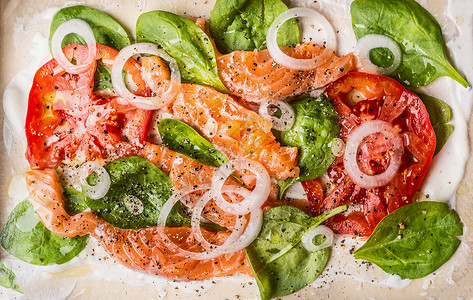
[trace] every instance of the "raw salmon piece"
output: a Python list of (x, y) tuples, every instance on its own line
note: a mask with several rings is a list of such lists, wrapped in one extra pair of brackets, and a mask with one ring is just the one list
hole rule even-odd
[[(193, 237), (191, 230), (186, 226), (165, 228), (169, 240), (163, 240), (158, 232), (159, 228), (155, 227), (137, 230), (127, 230), (119, 229), (109, 226), (101, 226), (92, 235), (98, 239), (111, 255), (129, 267), (139, 270), (143, 270), (153, 274), (166, 276), (174, 279), (185, 280), (202, 280), (219, 276), (228, 276), (238, 273), (252, 275), (245, 254), (243, 250), (223, 255), (213, 259), (205, 260), (196, 260), (178, 254), (165, 245), (170, 241), (185, 250), (195, 252), (205, 251)], [(211, 243), (221, 244), (230, 233), (224, 232), (215, 232), (202, 229), (203, 236)]]
[[(149, 143), (144, 146), (139, 155), (156, 165), (164, 172), (170, 176), (175, 191), (205, 185), (210, 186), (216, 168), (199, 164), (192, 160), (182, 155), (176, 153), (161, 145), (154, 145)], [(229, 229), (233, 229), (237, 218), (237, 216), (227, 213), (219, 208), (212, 199), (204, 208), (203, 216), (214, 223)], [(207, 190), (202, 190), (193, 192), (186, 199), (190, 200), (189, 206), (195, 204)]]
[[(351, 53), (343, 57), (339, 57), (333, 54), (327, 58), (325, 62), (315, 69), (306, 71), (289, 69), (278, 64), (272, 59), (267, 49), (260, 51), (235, 51), (225, 55), (221, 55), (217, 57), (217, 67), (220, 77), (224, 84), (231, 93), (251, 103), (260, 103), (267, 99), (280, 99), (295, 96), (324, 86), (340, 78), (356, 67), (356, 61), (355, 56)], [(324, 48), (314, 43), (304, 43), (294, 48), (285, 46), (282, 50), (291, 57), (298, 58), (309, 58), (319, 55), (323, 52)]]
[(282, 147), (276, 140), (271, 131), (271, 125), (256, 113), (243, 107), (229, 96), (221, 93), (209, 87), (189, 84), (182, 85), (181, 91), (172, 106), (174, 117), (183, 121), (196, 129), (230, 159), (234, 159), (238, 157), (244, 157), (258, 161), (263, 164), (271, 176), (279, 180), (284, 180), (290, 177), (298, 177), (299, 169), (297, 161), (297, 147)]
[(64, 208), (63, 196), (62, 191), (56, 171), (52, 169), (46, 169), (44, 170), (33, 170), (25, 172), (25, 177), (32, 205), (43, 224), (51, 231), (58, 235), (68, 237), (73, 237), (78, 235), (82, 236), (88, 234), (95, 229), (98, 223), (104, 222), (92, 212), (80, 213), (72, 216), (68, 215)]
[[(194, 238), (188, 226), (163, 228), (155, 227), (137, 230), (131, 229), (119, 229), (112, 226), (91, 212), (82, 213), (72, 216), (68, 215), (64, 208), (64, 201), (58, 177), (55, 171), (51, 169), (27, 171), (25, 175), (32, 204), (40, 219), (46, 227), (57, 235), (70, 237), (89, 234), (96, 238), (108, 251), (112, 256), (130, 268), (182, 280), (202, 280), (219, 276), (228, 276), (237, 273), (251, 274), (244, 250), (224, 255), (208, 260), (196, 260), (180, 254), (165, 245), (169, 242), (163, 239), (157, 230), (165, 230), (171, 240), (184, 250), (199, 252), (203, 251)], [(203, 236), (211, 243), (222, 244), (231, 232), (224, 231), (213, 231), (202, 229)]]
[[(299, 169), (297, 165), (297, 147), (281, 147), (271, 132), (271, 125), (260, 116), (254, 112), (245, 108), (235, 101), (231, 96), (221, 93), (210, 87), (190, 84), (183, 84), (177, 98), (166, 108), (175, 118), (183, 121), (196, 129), (230, 159), (244, 157), (258, 161), (264, 165), (271, 176), (283, 181), (289, 177), (298, 177)], [(150, 87), (159, 86), (169, 78), (167, 73), (162, 71), (164, 67), (158, 57), (147, 57), (147, 61), (142, 67), (142, 72), (146, 82)]]

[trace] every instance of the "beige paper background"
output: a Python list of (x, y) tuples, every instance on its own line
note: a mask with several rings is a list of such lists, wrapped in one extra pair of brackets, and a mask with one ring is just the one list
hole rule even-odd
[[(357, 281), (345, 279), (331, 283), (329, 289), (317, 289), (309, 288), (287, 298), (304, 299), (366, 299), (370, 298), (385, 299), (416, 299), (420, 298), (453, 299), (459, 298), (473, 299), (473, 258), (470, 252), (463, 266), (455, 268), (452, 277), (455, 284), (449, 284), (444, 280), (437, 282), (427, 290), (423, 289), (424, 281), (420, 280), (414, 282), (406, 288), (401, 290), (380, 287), (369, 283), (361, 284)], [(0, 0), (1, 26), (0, 63), (0, 90), (2, 94), (7, 83), (20, 69), (27, 66), (30, 60), (27, 36), (19, 48), (15, 48), (14, 35), (14, 25), (20, 16), (26, 18), (24, 31), (31, 34), (31, 39), (36, 32), (48, 33), (50, 20), (38, 20), (34, 23), (28, 22), (28, 18), (50, 7), (63, 6), (66, 2), (57, 0)], [(214, 1), (196, 0), (169, 1), (159, 0), (155, 1), (147, 0), (136, 1), (116, 0), (104, 0), (98, 1), (86, 0), (77, 3), (91, 6), (106, 11), (127, 29), (134, 30), (136, 19), (141, 13), (156, 9), (168, 10), (185, 16), (208, 17)], [(147, 298), (152, 299), (159, 298), (153, 285), (135, 286), (129, 285), (125, 282), (91, 281), (85, 276), (79, 279), (69, 299), (102, 299)], [(204, 295), (200, 296), (196, 293), (189, 293), (171, 286), (166, 289), (168, 293), (167, 299), (195, 299), (199, 298), (210, 299), (251, 299), (259, 297), (255, 282), (242, 284), (227, 280), (220, 280)], [(465, 225), (465, 234), (462, 238), (465, 243), (473, 247), (472, 213), (473, 209), (473, 163), (470, 158), (467, 167), (467, 174), (458, 189), (457, 202), (457, 210)], [(1, 147), (1, 172), (0, 177), (2, 185), (0, 222), (4, 223), (8, 214), (6, 200), (6, 191), (11, 175), (10, 168), (13, 163), (5, 154), (5, 149)], [(446, 1), (427, 1), (432, 9), (441, 9), (446, 5)], [(465, 6), (471, 9), (469, 0), (464, 0)], [(35, 294), (30, 294), (26, 297), (34, 300)], [(0, 286), (0, 299), (5, 291)], [(0, 116), (0, 123), (3, 123), (3, 112)], [(0, 137), (3, 141), (3, 134), (0, 130)], [(470, 134), (473, 129), (470, 121)], [(422, 291), (428, 293), (421, 296)], [(467, 78), (472, 83), (473, 78)], [(471, 33), (467, 38), (472, 38)]]

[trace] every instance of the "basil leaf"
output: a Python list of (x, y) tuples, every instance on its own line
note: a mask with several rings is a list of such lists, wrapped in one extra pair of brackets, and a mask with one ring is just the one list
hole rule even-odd
[[(99, 216), (112, 225), (118, 228), (127, 229), (138, 229), (156, 226), (161, 208), (173, 192), (172, 183), (170, 178), (152, 163), (145, 159), (138, 156), (133, 156), (115, 160), (103, 166), (110, 175), (111, 183), (109, 190), (103, 198), (95, 199), (86, 198), (87, 206)], [(174, 225), (189, 224), (189, 221), (178, 213), (178, 205), (172, 209), (168, 218), (167, 225)], [(96, 183), (97, 177), (96, 173), (92, 173), (87, 179), (88, 183), (92, 185)]]
[(386, 272), (396, 274), (404, 278), (414, 279), (423, 277), (433, 272), (449, 259), (461, 243), (455, 236), (460, 236), (464, 233), (460, 218), (454, 210), (450, 210), (448, 204), (440, 202), (423, 201), (402, 207), (383, 218), (365, 244), (355, 251), (355, 258), (367, 260), (377, 265)]
[(206, 34), (198, 26), (188, 19), (169, 12), (159, 11), (153, 11), (142, 14), (138, 19), (136, 27), (137, 42), (149, 42), (157, 44), (176, 60), (181, 72), (182, 81), (188, 83), (194, 83), (211, 86), (222, 92), (227, 92), (227, 90), (221, 81), (217, 71), (215, 53), (212, 43)]
[(72, 259), (85, 248), (87, 241), (87, 236), (70, 238), (59, 236), (51, 232), (42, 224), (28, 200), (24, 200), (18, 204), (10, 214), (0, 236), (0, 242), (3, 248), (12, 255), (26, 262), (37, 265), (41, 265), (62, 264)]
[(190, 126), (178, 120), (167, 118), (159, 121), (158, 128), (163, 144), (172, 150), (188, 157), (200, 164), (216, 167), (220, 166), (228, 160), (225, 155), (218, 150), (208, 141)]
[(451, 114), (450, 107), (444, 102), (438, 99), (428, 95), (421, 93), (417, 93), (423, 102), (428, 112), (430, 121), (435, 132), (436, 138), (436, 148), (434, 154), (436, 156), (443, 147), (452, 133), (453, 131), (453, 125), (449, 124), (451, 118)]
[[(246, 50), (251, 51), (255, 49), (262, 50), (266, 48), (266, 38), (267, 32), (271, 24), (278, 15), (287, 10), (287, 6), (280, 0), (259, 0), (255, 1), (245, 0), (217, 0), (209, 18), (210, 32), (220, 52), (227, 53), (238, 50)], [(277, 39), (280, 46), (293, 45), (297, 45), (300, 41), (300, 37), (298, 25), (295, 20), (289, 20), (282, 25), (279, 30)]]
[(113, 86), (111, 80), (111, 69), (107, 67), (107, 66), (103, 64), (102, 60), (98, 60), (97, 62), (97, 66), (94, 75), (94, 88), (93, 90), (94, 92), (108, 89), (113, 90)]
[(85, 195), (78, 191), (72, 188), (65, 188), (63, 192), (64, 199), (66, 199), (65, 204), (64, 202), (64, 207), (66, 211), (69, 215), (74, 215), (79, 213), (83, 211), (88, 208)]
[[(88, 7), (79, 5), (77, 6), (67, 7), (60, 10), (58, 12), (53, 19), (50, 28), (49, 42), (51, 50), (51, 40), (54, 33), (61, 24), (71, 19), (80, 19), (86, 21), (90, 26), (94, 34), (97, 44), (107, 45), (117, 50), (119, 50), (131, 44), (128, 34), (124, 28), (120, 24), (107, 14), (101, 11)], [(64, 39), (62, 43), (62, 47), (71, 44), (81, 44), (85, 45), (83, 38), (76, 34), (69, 34)]]
[[(253, 273), (257, 282), (262, 299), (270, 299), (291, 294), (299, 290), (315, 280), (323, 270), (329, 258), (329, 248), (312, 252), (305, 250), (301, 243), (302, 236), (311, 229), (316, 227), (329, 218), (347, 209), (346, 205), (336, 208), (326, 213), (316, 217), (312, 217), (296, 207), (288, 206), (281, 206), (270, 209), (263, 214), (263, 226), (258, 236), (245, 250)], [(324, 238), (318, 236), (317, 242), (322, 243)]]
[(23, 292), (20, 287), (15, 281), (16, 277), (16, 276), (12, 270), (2, 261), (0, 261), (0, 285), (6, 288), (9, 288), (23, 294)]
[(313, 98), (303, 98), (290, 103), (295, 113), (295, 121), (293, 127), (289, 130), (283, 132), (275, 133), (279, 141), (286, 146), (296, 146), (299, 150), (299, 161), (300, 175), (296, 178), (290, 178), (283, 182), (279, 182), (279, 197), (281, 198), (288, 187), (297, 182), (315, 179), (325, 172), (335, 159), (331, 149), (332, 141), (339, 133), (339, 122), (337, 112), (325, 94), (321, 94), (317, 99)]
[(440, 26), (435, 18), (417, 2), (412, 0), (355, 0), (351, 5), (352, 24), (357, 40), (367, 34), (381, 34), (390, 37), (400, 45), (403, 55), (401, 65), (392, 76), (410, 86), (423, 86), (429, 83), (434, 79), (441, 76), (449, 76), (465, 87), (470, 86), (448, 61), (445, 52), (445, 47)]

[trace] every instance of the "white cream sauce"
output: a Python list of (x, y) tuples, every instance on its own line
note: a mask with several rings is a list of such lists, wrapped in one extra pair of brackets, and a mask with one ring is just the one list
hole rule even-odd
[[(64, 265), (44, 267), (39, 267), (24, 263), (6, 254), (3, 258), (18, 276), (18, 281), (26, 295), (20, 296), (15, 292), (0, 288), (0, 295), (8, 298), (63, 299), (67, 297), (86, 297), (88, 290), (84, 288), (72, 295), (77, 279), (84, 278), (88, 281), (101, 280), (122, 282), (132, 286), (154, 285), (158, 296), (163, 298), (166, 294), (166, 287), (172, 286), (188, 292), (193, 295), (202, 295), (214, 285), (213, 281), (177, 283), (155, 276), (133, 271), (114, 261), (94, 240), (90, 239), (88, 246), (80, 255)], [(11, 165), (12, 177), (7, 191), (8, 201), (2, 207), (9, 213), (17, 203), (27, 197), (26, 186), (21, 174), (28, 166), (24, 156), (26, 144), (23, 131), (29, 91), (34, 73), (39, 66), (50, 58), (46, 31), (32, 33), (32, 26), (35, 22), (48, 24), (60, 7), (51, 7), (33, 16), (18, 18), (15, 24), (15, 48), (28, 47), (30, 52), (25, 66), (10, 82), (3, 93), (3, 103), (5, 120), (4, 133), (4, 141), (7, 152), (12, 161)], [(442, 77), (420, 90), (444, 101), (451, 107), (454, 132), (441, 152), (434, 159), (431, 167), (422, 187), (422, 191), (429, 196), (429, 200), (449, 201), (451, 206), (455, 208), (455, 192), (463, 176), (469, 150), (467, 126), (473, 101), (473, 93), (449, 78)], [(398, 277), (384, 273), (375, 266), (354, 259), (352, 252), (364, 242), (351, 237), (337, 236), (335, 241), (331, 258), (326, 269), (320, 277), (311, 285), (316, 288), (328, 289), (332, 283), (341, 280), (348, 280), (359, 283), (359, 288), (368, 283), (384, 287), (401, 289), (410, 285), (411, 280), (402, 280)], [(470, 83), (473, 83), (473, 69), (466, 67), (473, 65), (471, 51), (473, 44), (471, 34), (473, 20), (463, 12), (465, 2), (459, 1), (450, 1), (446, 11), (439, 9), (428, 0), (419, 2), (430, 10), (441, 24), (453, 62)], [(323, 0), (315, 1), (293, 0), (290, 6), (301, 6), (310, 7), (324, 14), (333, 25), (339, 42), (338, 54), (342, 55), (353, 51), (356, 40), (352, 30), (349, 9), (350, 0)], [(427, 296), (429, 287), (443, 280), (450, 284), (455, 284), (452, 275), (454, 267), (463, 263), (463, 258), (470, 255), (471, 249), (463, 242), (454, 257), (437, 271), (424, 279), (423, 290), (419, 291), (419, 296)], [(143, 0), (137, 2), (137, 8), (127, 17), (120, 15), (119, 21), (132, 30), (137, 16), (143, 12), (158, 8)], [(167, 5), (166, 9), (192, 16), (192, 4), (180, 2)], [(244, 287), (247, 282), (254, 283), (252, 279), (245, 276), (237, 276), (218, 280), (236, 282)], [(303, 189), (298, 184), (288, 191), (292, 197), (305, 196)], [(94, 6), (107, 12), (117, 8), (106, 1)], [(202, 5), (207, 14), (200, 15), (208, 18), (208, 11), (214, 5), (205, 1)], [(462, 58), (462, 63), (458, 65), (458, 58)], [(65, 5), (79, 4), (76, 1)], [(3, 221), (6, 217), (6, 213), (2, 213)], [(256, 291), (250, 294), (258, 297)]]

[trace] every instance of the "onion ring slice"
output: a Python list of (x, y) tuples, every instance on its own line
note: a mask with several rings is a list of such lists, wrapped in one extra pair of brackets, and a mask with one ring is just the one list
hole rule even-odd
[[(402, 59), (402, 52), (400, 47), (398, 43), (391, 38), (387, 36), (378, 34), (367, 34), (359, 39), (356, 45), (356, 49), (355, 53), (360, 61), (362, 65), (364, 70), (370, 73), (375, 73), (383, 75), (388, 75), (392, 73), (400, 66)], [(378, 66), (372, 63), (369, 57), (370, 50), (372, 50), (376, 48), (387, 48), (393, 53), (394, 59), (393, 63), (388, 67), (386, 68)]]
[[(111, 184), (111, 180), (109, 175), (105, 168), (95, 161), (89, 161), (82, 165), (80, 169), (78, 174), (80, 183), (83, 191), (88, 197), (95, 200), (104, 197), (107, 193), (109, 189)], [(95, 172), (98, 176), (97, 184), (93, 186), (89, 185), (86, 179), (88, 176), (90, 171)]]
[[(229, 213), (237, 215), (244, 215), (253, 211), (257, 208), (261, 207), (268, 197), (270, 192), (271, 183), (269, 174), (263, 165), (256, 161), (244, 158), (238, 158), (240, 159), (230, 160), (218, 168), (213, 177), (211, 186), (212, 196), (216, 204), (223, 210)], [(252, 192), (240, 202), (236, 203), (230, 203), (223, 198), (222, 189), (226, 180), (233, 172), (238, 170), (250, 170), (256, 176), (256, 185)]]
[[(304, 248), (308, 251), (315, 252), (313, 251), (318, 251), (331, 246), (333, 243), (333, 233), (331, 229), (324, 225), (320, 225), (316, 227), (311, 229), (304, 234), (301, 239), (301, 242)], [(322, 244), (318, 245), (314, 244), (313, 241), (314, 237), (319, 235), (323, 235), (327, 238), (326, 239)]]
[[(292, 128), (295, 120), (295, 115), (294, 111), (290, 105), (287, 102), (279, 100), (270, 99), (263, 101), (260, 105), (259, 110), (259, 114), (267, 121), (271, 123), (274, 129), (280, 131), (286, 131)], [(280, 118), (270, 115), (268, 110), (271, 106), (275, 106), (281, 110), (281, 116)]]
[[(179, 68), (176, 61), (163, 50), (157, 48), (157, 46), (151, 43), (138, 43), (126, 47), (121, 50), (117, 56), (112, 66), (111, 77), (112, 83), (114, 90), (132, 105), (138, 108), (146, 110), (156, 110), (161, 108), (177, 97), (181, 86), (181, 78)], [(126, 86), (122, 77), (122, 71), (128, 59), (133, 56), (141, 53), (152, 54), (162, 58), (168, 62), (171, 73), (171, 79), (169, 88), (164, 93), (149, 97), (138, 96), (130, 92)]]
[[(295, 7), (297, 8), (292, 8), (285, 11), (278, 16), (269, 27), (266, 40), (268, 51), (275, 62), (289, 69), (306, 70), (312, 70), (316, 68), (324, 62), (324, 57), (329, 57), (336, 46), (335, 33), (332, 26), (323, 15), (312, 9), (301, 7)], [(282, 24), (288, 20), (296, 17), (308, 17), (322, 25), (327, 39), (325, 49), (321, 55), (308, 59), (297, 59), (289, 56), (280, 49), (277, 43), (277, 33)]]
[[(51, 39), (51, 48), (53, 57), (62, 68), (67, 72), (71, 74), (79, 74), (88, 70), (95, 61), (96, 53), (96, 42), (93, 31), (87, 22), (79, 19), (71, 19), (58, 26)], [(82, 64), (76, 65), (72, 64), (66, 57), (63, 52), (61, 47), (63, 39), (70, 33), (74, 33), (80, 35), (84, 39), (87, 44), (88, 50), (88, 55), (86, 59)]]
[[(344, 165), (347, 172), (351, 179), (358, 185), (363, 188), (373, 188), (386, 185), (395, 177), (399, 169), (402, 155), (404, 150), (403, 141), (402, 139), (390, 123), (380, 120), (371, 120), (373, 121), (364, 122), (353, 130), (348, 137), (348, 140), (346, 144), (344, 158)], [(388, 168), (382, 173), (374, 175), (369, 175), (361, 171), (358, 165), (356, 157), (357, 157), (358, 147), (364, 138), (370, 135), (378, 132), (390, 137), (393, 148), (393, 153)]]

